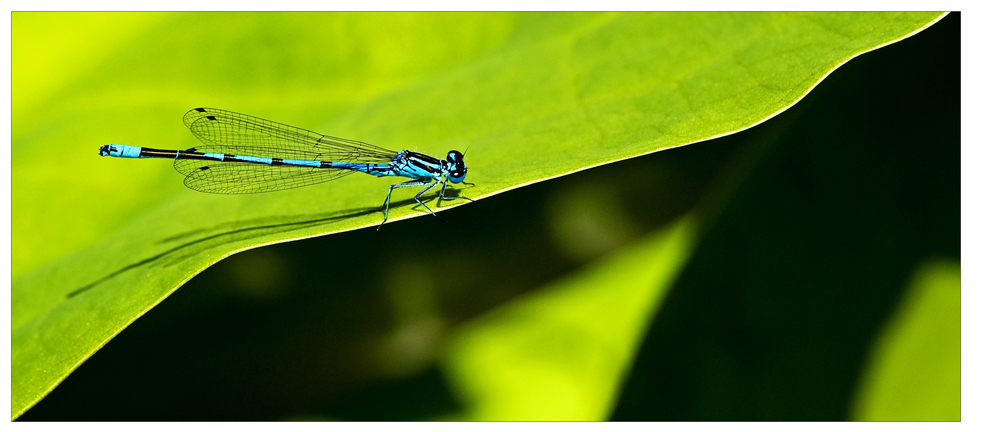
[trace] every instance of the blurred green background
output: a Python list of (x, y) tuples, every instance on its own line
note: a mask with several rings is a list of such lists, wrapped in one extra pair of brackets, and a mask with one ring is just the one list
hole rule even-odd
[[(620, 162), (514, 190), (444, 213), (445, 224), (428, 216), (399, 222), (378, 231), (362, 230), (245, 251), (206, 269), (112, 340), (20, 419), (25, 420), (462, 420), (959, 420), (959, 15), (953, 13), (920, 34), (847, 62), (797, 105), (761, 125), (738, 134)], [(164, 175), (177, 182), (176, 173), (138, 169), (133, 175)], [(100, 29), (110, 38), (125, 36), (129, 28)], [(277, 89), (288, 98), (311, 89)], [(80, 68), (97, 59), (79, 58)]]

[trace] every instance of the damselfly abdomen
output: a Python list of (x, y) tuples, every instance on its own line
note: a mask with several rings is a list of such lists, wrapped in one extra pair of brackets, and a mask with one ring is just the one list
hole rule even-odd
[(437, 185), (441, 186), (439, 198), (443, 200), (470, 199), (465, 197), (445, 197), (445, 189), (449, 183), (473, 185), (464, 181), (467, 171), (462, 152), (450, 150), (444, 160), (406, 150), (395, 152), (362, 142), (338, 138), (239, 113), (214, 108), (194, 108), (183, 116), (184, 123), (204, 145), (182, 150), (164, 150), (117, 144), (100, 146), (100, 156), (131, 158), (174, 158), (174, 168), (185, 177), (184, 184), (195, 191), (223, 194), (243, 194), (269, 192), (317, 184), (337, 179), (359, 171), (376, 177), (393, 176), (406, 177), (414, 180), (391, 185), (384, 204), (383, 225), (387, 220), (391, 193), (395, 188), (407, 186), (426, 186), (413, 198), (432, 215), (437, 215), (419, 198)]

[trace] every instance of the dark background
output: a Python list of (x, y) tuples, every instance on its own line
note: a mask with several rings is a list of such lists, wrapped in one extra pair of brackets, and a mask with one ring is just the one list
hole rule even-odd
[(849, 61), (792, 108), (757, 127), (734, 135), (616, 163), (518, 189), (442, 213), (445, 223), (427, 216), (389, 224), (380, 231), (367, 229), (242, 252), (204, 271), (117, 336), (18, 420), (276, 420), (289, 419), (418, 420), (461, 411), (433, 358), (400, 358), (390, 367), (377, 360), (376, 344), (394, 329), (399, 319), (399, 290), (415, 277), (433, 277), (438, 287), (433, 296), (445, 330), (567, 274), (659, 228), (694, 208), (703, 222), (704, 236), (655, 318), (612, 416), (612, 420), (845, 420), (863, 363), (878, 329), (893, 312), (916, 265), (929, 256), (959, 259), (960, 233), (960, 15), (954, 13), (917, 35)]

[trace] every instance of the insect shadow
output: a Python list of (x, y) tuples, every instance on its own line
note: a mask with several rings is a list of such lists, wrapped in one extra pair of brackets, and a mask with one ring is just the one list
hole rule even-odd
[[(176, 253), (188, 250), (193, 246), (200, 245), (205, 247), (199, 250), (254, 238), (266, 234), (274, 234), (294, 231), (314, 227), (349, 218), (372, 213), (381, 213), (385, 206), (348, 209), (320, 215), (260, 218), (224, 224), (185, 232), (160, 239), (157, 244), (166, 244), (193, 237), (199, 237), (175, 246), (157, 254), (125, 266), (93, 282), (70, 292), (66, 296), (67, 300), (87, 291), (104, 282), (130, 270), (150, 264), (174, 254), (174, 258), (165, 263), (161, 267), (172, 266), (196, 254), (197, 252), (184, 253), (177, 257)], [(389, 204), (389, 209), (409, 205), (408, 199)], [(436, 199), (436, 195), (427, 199)], [(412, 207), (417, 210), (419, 204)]]

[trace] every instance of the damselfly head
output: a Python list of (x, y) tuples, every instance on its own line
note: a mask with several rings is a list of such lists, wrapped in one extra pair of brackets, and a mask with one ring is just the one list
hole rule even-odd
[(467, 170), (464, 161), (463, 153), (453, 150), (448, 152), (446, 159), (447, 164), (448, 178), (449, 181), (456, 184), (462, 182), (466, 176)]

